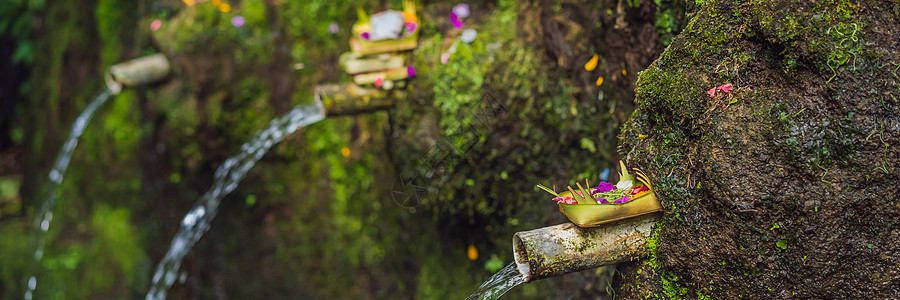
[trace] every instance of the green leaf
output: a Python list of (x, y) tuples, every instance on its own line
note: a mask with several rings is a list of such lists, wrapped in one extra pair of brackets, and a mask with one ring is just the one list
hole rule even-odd
[(559, 197), (559, 194), (554, 191), (551, 189), (547, 187), (542, 185), (543, 184), (539, 184), (535, 186), (549, 193), (554, 195), (555, 196)]
[(28, 41), (21, 41), (13, 54), (12, 59), (12, 63), (22, 63), (30, 65), (34, 59), (34, 55), (33, 44)]
[(783, 240), (779, 240), (781, 241), (776, 242), (776, 246), (781, 249), (784, 250), (786, 250), (787, 246), (785, 241)]

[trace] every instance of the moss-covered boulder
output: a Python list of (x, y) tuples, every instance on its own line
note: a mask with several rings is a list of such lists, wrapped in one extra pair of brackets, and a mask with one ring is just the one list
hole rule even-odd
[[(900, 50), (897, 43), (900, 4), (894, 1), (707, 1), (668, 48), (638, 79), (635, 98), (639, 108), (624, 126), (619, 150), (630, 162), (650, 174), (665, 211), (655, 239), (648, 249), (650, 259), (624, 267), (619, 292), (627, 298), (724, 298), (728, 299), (817, 298), (894, 298), (900, 281), (897, 244), (900, 239), (900, 205), (897, 192), (900, 132), (900, 73)], [(720, 89), (711, 97), (711, 89), (730, 83), (734, 88), (727, 93)]]

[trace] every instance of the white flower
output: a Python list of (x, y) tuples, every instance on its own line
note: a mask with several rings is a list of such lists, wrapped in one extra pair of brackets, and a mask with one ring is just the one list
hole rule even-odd
[(619, 181), (616, 185), (617, 189), (628, 189), (632, 188), (633, 184), (633, 181), (631, 180), (625, 180), (623, 181)]

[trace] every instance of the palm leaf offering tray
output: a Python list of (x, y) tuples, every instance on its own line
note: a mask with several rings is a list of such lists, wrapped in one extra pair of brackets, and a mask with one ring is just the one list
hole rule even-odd
[(416, 6), (414, 0), (403, 0), (403, 11), (389, 10), (383, 11), (370, 16), (360, 9), (358, 11), (359, 19), (353, 26), (352, 30), (353, 36), (350, 40), (351, 52), (344, 53), (340, 58), (340, 66), (349, 74), (354, 75), (354, 83), (358, 85), (373, 85), (377, 88), (389, 90), (397, 83), (415, 76), (415, 70), (407, 61), (405, 52), (416, 48), (420, 25), (416, 12)]
[(576, 183), (577, 190), (569, 186), (566, 191), (557, 193), (555, 190), (539, 184), (537, 187), (556, 196), (553, 200), (558, 202), (559, 209), (571, 222), (580, 227), (595, 227), (599, 225), (659, 211), (661, 207), (648, 178), (642, 171), (635, 169), (630, 174), (622, 161), (620, 161), (619, 181), (614, 185), (607, 182), (602, 182), (597, 186), (592, 188), (586, 179), (583, 187), (580, 181)]
[(352, 27), (353, 36), (350, 40), (350, 45), (353, 52), (358, 55), (366, 55), (396, 51), (412, 50), (417, 47), (417, 39), (420, 25), (416, 12), (416, 6), (413, 0), (403, 0), (403, 11), (389, 10), (383, 11), (370, 16), (360, 9), (358, 11), (358, 20)]

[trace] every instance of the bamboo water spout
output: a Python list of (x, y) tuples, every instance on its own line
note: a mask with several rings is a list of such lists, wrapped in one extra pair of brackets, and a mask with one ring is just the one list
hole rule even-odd
[(527, 282), (617, 263), (640, 259), (644, 254), (644, 248), (658, 219), (657, 213), (628, 219), (592, 228), (582, 228), (569, 223), (516, 233), (513, 238), (514, 258), (520, 272)]
[(348, 115), (368, 113), (393, 107), (394, 103), (394, 99), (401, 99), (405, 98), (405, 91), (397, 90), (391, 91), (390, 93), (380, 89), (366, 88), (360, 87), (354, 84), (330, 84), (326, 85), (317, 86), (315, 90), (315, 99), (322, 102), (328, 116)]
[(124, 87), (132, 87), (154, 83), (168, 76), (171, 70), (171, 66), (165, 56), (161, 53), (157, 53), (135, 59), (111, 66), (106, 75), (106, 81), (108, 90), (114, 95), (119, 93)]

